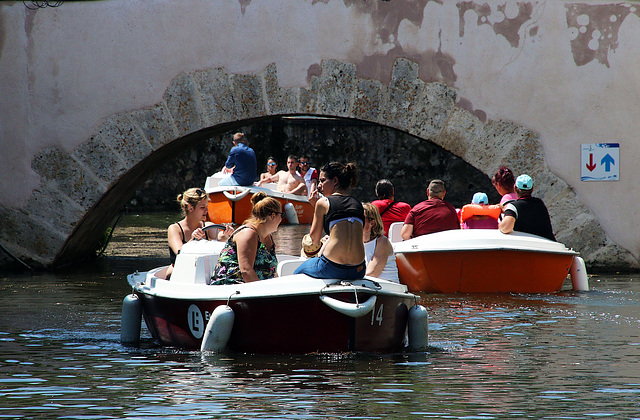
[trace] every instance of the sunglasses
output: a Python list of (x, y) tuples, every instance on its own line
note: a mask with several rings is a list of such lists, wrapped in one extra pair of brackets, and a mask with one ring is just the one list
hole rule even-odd
[(303, 162), (303, 161), (298, 162), (302, 165), (309, 165), (309, 162), (307, 161)]
[(275, 212), (275, 214), (279, 214), (282, 220), (284, 218), (285, 214), (284, 212)]
[(196, 189), (195, 193), (196, 192), (200, 197), (202, 195), (206, 195), (206, 192), (202, 189)]
[(271, 163), (267, 163), (268, 166), (274, 166), (277, 164), (273, 162)]

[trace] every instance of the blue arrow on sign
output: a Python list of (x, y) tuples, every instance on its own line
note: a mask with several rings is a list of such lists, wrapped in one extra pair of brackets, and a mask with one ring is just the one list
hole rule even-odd
[(610, 172), (611, 168), (611, 165), (615, 165), (615, 160), (608, 154), (606, 154), (601, 160), (601, 165), (604, 165), (605, 167), (605, 172)]

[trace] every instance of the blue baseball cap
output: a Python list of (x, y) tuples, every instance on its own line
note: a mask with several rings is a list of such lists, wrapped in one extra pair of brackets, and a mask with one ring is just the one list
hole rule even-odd
[(516, 187), (521, 190), (531, 190), (533, 187), (533, 181), (532, 179), (529, 175), (523, 174), (519, 176), (518, 176), (515, 183)]
[(472, 204), (488, 204), (488, 197), (486, 193), (480, 192), (478, 192), (473, 195), (472, 202)]

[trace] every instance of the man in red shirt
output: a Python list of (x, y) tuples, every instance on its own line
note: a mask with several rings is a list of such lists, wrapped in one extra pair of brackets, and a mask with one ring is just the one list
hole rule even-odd
[(384, 235), (388, 237), (388, 233), (390, 225), (395, 222), (404, 222), (406, 217), (411, 209), (411, 207), (408, 203), (395, 201), (394, 198), (394, 186), (389, 180), (383, 179), (376, 183), (375, 192), (378, 199), (371, 203), (377, 207), (383, 223)]
[(404, 240), (423, 235), (447, 230), (460, 228), (459, 220), (455, 208), (449, 203), (443, 200), (446, 192), (443, 180), (432, 180), (427, 189), (428, 199), (415, 205), (405, 219), (405, 223), (401, 231), (401, 235)]

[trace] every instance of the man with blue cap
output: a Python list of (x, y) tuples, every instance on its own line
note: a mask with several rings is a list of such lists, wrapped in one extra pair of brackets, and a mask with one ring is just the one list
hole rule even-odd
[(524, 174), (517, 177), (515, 184), (515, 189), (518, 199), (507, 204), (505, 208), (503, 220), (499, 223), (499, 230), (503, 233), (507, 234), (516, 231), (528, 233), (540, 236), (555, 241), (549, 214), (544, 202), (540, 199), (532, 196), (533, 184), (533, 179), (528, 175)]

